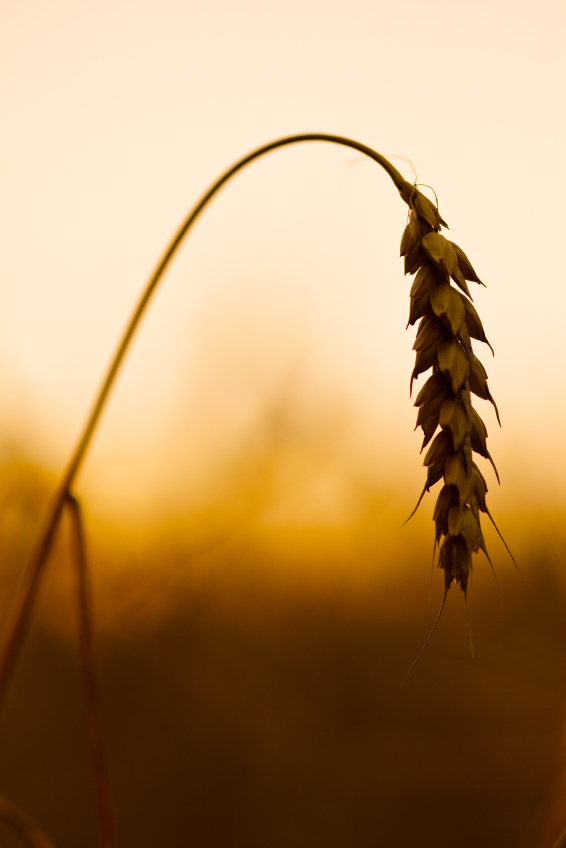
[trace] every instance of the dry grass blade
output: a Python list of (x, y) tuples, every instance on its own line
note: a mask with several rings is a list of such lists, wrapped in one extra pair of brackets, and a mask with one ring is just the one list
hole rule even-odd
[(27, 813), (20, 809), (17, 805), (0, 795), (0, 817), (12, 827), (30, 848), (56, 848), (55, 844), (40, 828)]
[(103, 743), (98, 703), (93, 651), (93, 628), (92, 599), (89, 581), (83, 520), (80, 505), (69, 492), (66, 498), (66, 503), (71, 521), (72, 543), (77, 572), (77, 607), (79, 614), (78, 639), (83, 680), (86, 712), (93, 766), (99, 830), (101, 848), (114, 848), (114, 834), (107, 766)]

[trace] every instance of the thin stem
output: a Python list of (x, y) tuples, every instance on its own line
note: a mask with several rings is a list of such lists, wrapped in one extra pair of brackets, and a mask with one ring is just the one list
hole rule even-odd
[(84, 457), (114, 381), (137, 327), (160, 280), (179, 246), (191, 227), (209, 202), (222, 186), (244, 167), (263, 155), (278, 148), (308, 141), (328, 142), (354, 149), (366, 155), (384, 168), (393, 181), (404, 200), (408, 204), (413, 188), (384, 156), (359, 142), (339, 136), (313, 133), (286, 137), (264, 145), (242, 158), (220, 176), (191, 211), (169, 244), (142, 294), (115, 353), (83, 431), (53, 499), (44, 527), (30, 561), (23, 588), (5, 630), (4, 646), (0, 656), (0, 704), (27, 630), (44, 563), (50, 550), (66, 499)]
[(553, 848), (566, 848), (566, 830), (565, 830), (558, 839), (554, 845)]
[(0, 817), (4, 819), (19, 835), (31, 848), (55, 848), (54, 844), (35, 822), (31, 818), (31, 817), (15, 804), (0, 794)]
[(77, 571), (77, 600), (79, 633), (78, 639), (84, 690), (85, 705), (93, 769), (100, 843), (101, 848), (114, 848), (113, 826), (109, 785), (106, 760), (102, 738), (101, 722), (98, 706), (93, 644), (93, 628), (92, 597), (88, 571), (83, 520), (79, 502), (68, 492), (66, 500), (71, 520), (72, 545)]

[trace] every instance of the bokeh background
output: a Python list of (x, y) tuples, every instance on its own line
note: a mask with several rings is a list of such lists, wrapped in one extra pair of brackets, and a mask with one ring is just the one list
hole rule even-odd
[[(350, 136), (389, 156), (406, 157), (438, 196), (441, 213), (487, 286), (472, 292), (496, 356), (478, 344), (503, 421), (499, 430), (490, 406), (479, 401), (502, 486), (486, 464), (491, 509), (519, 563), (519, 576), (493, 529), (484, 528), (504, 598), (501, 606), (489, 565), (478, 557), (469, 603), (476, 658), (471, 661), (462, 595), (454, 590), (433, 641), (403, 688), (398, 685), (428, 634), (442, 598), (438, 573), (429, 591), (433, 496), (404, 528), (424, 481), (409, 389), (414, 331), (406, 329), (409, 286), (397, 252), (407, 210), (385, 172), (347, 149), (310, 143), (275, 152), (239, 175), (204, 215), (171, 269), (134, 344), (75, 489), (84, 506), (95, 595), (100, 689), (120, 846), (447, 846), (547, 846), (566, 825), (565, 549), (566, 473), (563, 326), (566, 298), (560, 262), (564, 220), (560, 181), (564, 155), (565, 9), (561, 1), (386, 3), (381, 0), (146, 2), (6, 0), (0, 12), (0, 409), (2, 617), (9, 606), (44, 511), (138, 292), (185, 213), (220, 172), (249, 150), (283, 135), (316, 131)], [(74, 638), (76, 613), (65, 526), (39, 599), (35, 622), (0, 721), (0, 790), (29, 811), (61, 847), (95, 845), (95, 825)], [(410, 164), (391, 159), (413, 181)], [(19, 845), (5, 828), (2, 845)]]

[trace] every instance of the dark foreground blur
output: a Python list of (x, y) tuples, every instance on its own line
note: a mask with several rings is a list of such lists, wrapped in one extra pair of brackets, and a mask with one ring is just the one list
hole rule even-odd
[[(318, 579), (300, 580), (302, 555), (308, 572), (315, 548), (283, 534), (271, 545), (252, 527), (245, 536), (219, 540), (198, 551), (155, 545), (142, 561), (128, 562), (128, 546), (111, 554), (93, 544), (100, 689), (116, 819), (118, 848), (237, 848), (410, 848), (517, 848), (550, 845), (566, 822), (566, 805), (559, 796), (564, 765), (566, 601), (556, 576), (564, 564), (557, 550), (522, 557), (523, 579), (510, 569), (503, 572), (504, 603), (500, 606), (492, 578), (477, 579), (469, 595), (476, 659), (470, 658), (461, 592), (453, 589), (441, 624), (427, 651), (403, 687), (399, 683), (427, 635), (441, 599), (437, 574), (431, 605), (427, 601), (429, 548), (388, 554), (375, 549), (376, 577), (348, 580), (363, 544), (352, 530), (352, 544), (337, 544), (333, 532), (319, 529), (316, 542)], [(76, 651), (70, 585), (53, 576), (68, 567), (63, 540), (51, 563), (34, 623), (0, 719), (0, 791), (28, 811), (61, 848), (94, 847), (96, 830)], [(10, 542), (5, 542), (5, 583), (11, 587), (19, 556), (12, 515)], [(0, 845), (13, 848), (22, 844), (1, 823)]]

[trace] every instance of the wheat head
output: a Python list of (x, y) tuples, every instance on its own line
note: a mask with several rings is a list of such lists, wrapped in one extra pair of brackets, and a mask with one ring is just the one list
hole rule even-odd
[(410, 308), (408, 326), (419, 322), (414, 346), (416, 357), (411, 379), (411, 394), (413, 381), (426, 371), (433, 370), (413, 403), (418, 409), (416, 427), (421, 427), (424, 435), (421, 451), (431, 442), (423, 460), (428, 476), (412, 518), (426, 492), (439, 481), (444, 481), (432, 513), (435, 526), (434, 551), (439, 548), (439, 567), (444, 571), (444, 593), (442, 610), (448, 589), (455, 582), (466, 595), (472, 567), (472, 554), (483, 551), (491, 564), (480, 522), (480, 512), (486, 514), (493, 521), (486, 503), (487, 484), (473, 457), (474, 452), (489, 460), (499, 481), (495, 465), (487, 447), (487, 428), (472, 404), (472, 394), (492, 403), (499, 423), (499, 412), (489, 389), (487, 372), (472, 350), (472, 339), (483, 342), (491, 348), (474, 305), (467, 281), (483, 285), (463, 250), (440, 233), (440, 229), (447, 226), (433, 203), (414, 186), (405, 198), (409, 206), (408, 222), (402, 236), (400, 253), (404, 260), (405, 274), (416, 274), (410, 293)]

